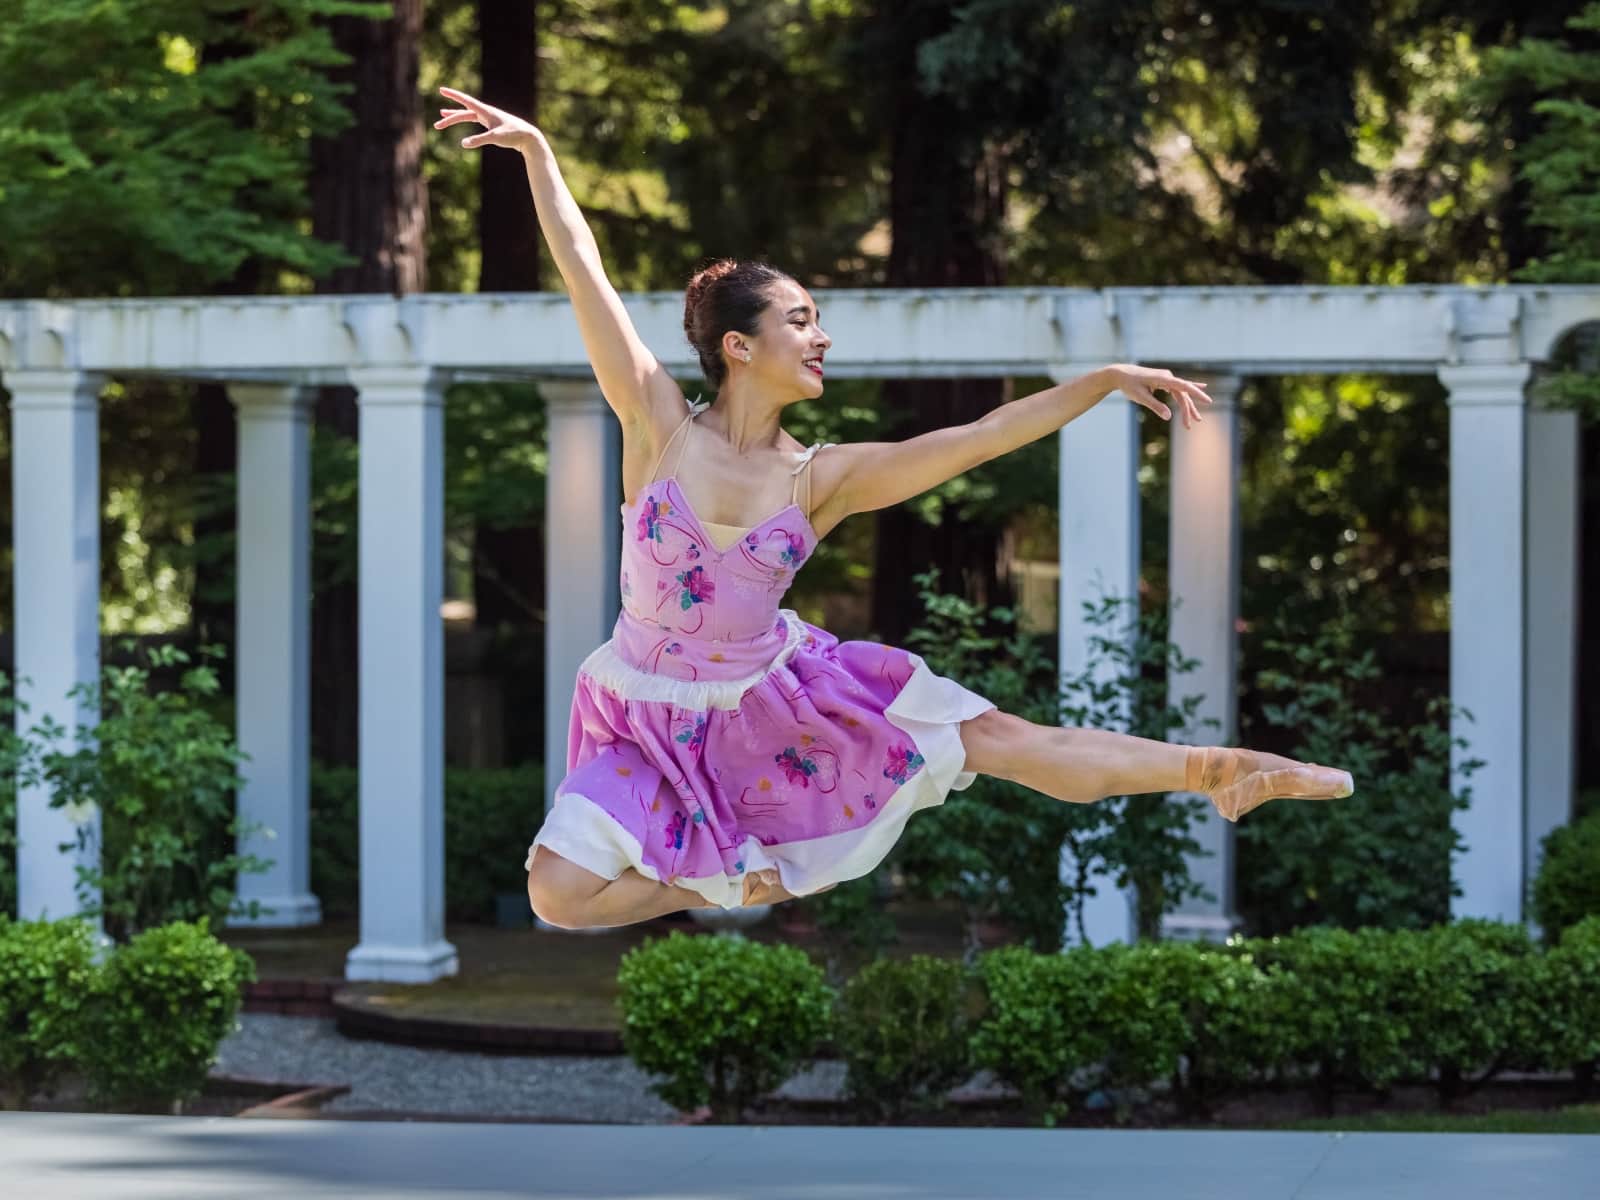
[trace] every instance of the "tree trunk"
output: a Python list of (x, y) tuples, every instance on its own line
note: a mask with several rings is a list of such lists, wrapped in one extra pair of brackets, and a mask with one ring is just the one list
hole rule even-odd
[[(993, 287), (1003, 282), (1003, 260), (998, 238), (1006, 200), (1004, 155), (985, 143), (972, 120), (943, 98), (924, 96), (919, 85), (916, 55), (921, 43), (948, 28), (952, 18), (948, 7), (889, 0), (880, 16), (899, 32), (889, 70), (893, 75), (890, 209), (892, 236), (886, 283), (890, 287)], [(921, 616), (913, 576), (933, 566), (940, 570), (940, 588), (959, 591), (978, 604), (1005, 603), (997, 561), (1003, 526), (994, 520), (946, 518), (940, 526), (927, 525), (907, 504), (878, 513), (872, 596), (872, 629), (886, 641), (898, 643)], [(902, 418), (893, 436), (902, 440), (935, 428), (972, 421), (1001, 402), (1004, 381), (983, 379), (887, 380), (882, 391), (884, 407)]]
[[(481, 199), (478, 226), (481, 255), (480, 292), (536, 291), (541, 289), (540, 234), (521, 156), (492, 150), (481, 153), (479, 160)], [(545, 583), (544, 529), (542, 522), (496, 529), (479, 523), (473, 535), (474, 625), (483, 630), (509, 625), (527, 629), (543, 626), (529, 610), (543, 611)], [(479, 0), (478, 16), (483, 98), (489, 103), (535, 121), (537, 112), (538, 46), (535, 6), (522, 0)]]
[[(386, 293), (397, 296), (426, 290), (426, 188), (420, 165), (425, 116), (418, 88), (419, 41), (423, 0), (393, 0), (391, 19), (380, 21), (339, 15), (328, 22), (336, 45), (352, 60), (331, 75), (354, 86), (344, 99), (355, 121), (333, 136), (313, 140), (311, 185), (314, 237), (342, 245), (358, 261), (335, 270), (317, 284), (318, 293)], [(359, 733), (358, 590), (354, 580), (315, 587), (312, 615), (313, 674), (312, 753), (328, 764), (352, 765), (358, 761)], [(359, 424), (353, 388), (328, 387), (318, 397), (315, 420), (318, 434), (358, 438)], [(353, 534), (346, 552), (353, 558), (358, 552)]]

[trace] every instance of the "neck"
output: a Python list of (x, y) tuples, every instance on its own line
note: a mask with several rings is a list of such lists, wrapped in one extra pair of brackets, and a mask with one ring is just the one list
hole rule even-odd
[(753, 449), (778, 449), (782, 439), (781, 416), (784, 404), (768, 394), (763, 396), (753, 385), (731, 377), (718, 395), (717, 403), (700, 418), (701, 423), (711, 419), (714, 428), (741, 454)]

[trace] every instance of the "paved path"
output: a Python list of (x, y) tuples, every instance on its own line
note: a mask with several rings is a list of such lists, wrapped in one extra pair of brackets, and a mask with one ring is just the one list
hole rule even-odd
[(1503, 1200), (1512, 1197), (1570, 1200), (1592, 1196), (1600, 1170), (1600, 1137), (1544, 1135), (1379, 1134), (618, 1126), (553, 1126), (206, 1119), (62, 1114), (0, 1113), (0, 1173), (6, 1195), (33, 1200), (249, 1200), (292, 1196), (299, 1200), (405, 1200), (414, 1196), (481, 1200), (517, 1196), (633, 1200), (1014, 1200)]

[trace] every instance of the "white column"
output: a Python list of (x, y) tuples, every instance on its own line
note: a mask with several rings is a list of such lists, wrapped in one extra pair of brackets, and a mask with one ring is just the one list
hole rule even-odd
[[(1524, 701), (1526, 674), (1524, 580), (1527, 566), (1524, 505), (1526, 498), (1526, 417), (1524, 390), (1531, 371), (1527, 363), (1442, 366), (1438, 375), (1450, 394), (1451, 693), (1453, 703), (1472, 715), (1452, 720), (1452, 736), (1468, 740), (1467, 750), (1452, 749), (1452, 787), (1471, 789), (1471, 807), (1453, 818), (1466, 847), (1454, 865), (1463, 894), (1452, 901), (1452, 915), (1511, 921), (1522, 920), (1526, 839)], [(1486, 765), (1464, 779), (1458, 767), (1464, 756), (1484, 760)]]
[[(16, 697), (29, 711), (16, 714), (19, 735), (49, 718), (66, 730), (60, 750), (75, 750), (77, 728), (98, 723), (96, 708), (66, 694), (79, 684), (99, 684), (100, 504), (97, 397), (103, 380), (75, 370), (9, 372), (3, 382), (11, 393)], [(16, 799), (18, 916), (24, 919), (59, 919), (80, 911), (75, 867), (96, 862), (100, 835), (98, 812), (74, 813), (50, 806), (50, 791), (37, 787), (19, 787)], [(77, 849), (80, 830), (88, 832), (88, 847)]]
[(1580, 426), (1577, 413), (1532, 406), (1527, 412), (1526, 617), (1526, 771), (1527, 821), (1524, 861), (1525, 878), (1531, 883), (1542, 860), (1541, 842), (1552, 830), (1571, 821), (1576, 789), (1577, 620), (1579, 591)]
[(314, 391), (293, 385), (233, 383), (227, 387), (238, 415), (237, 644), (236, 724), (238, 745), (250, 758), (242, 767), (245, 783), (237, 800), (241, 825), (238, 852), (272, 862), (268, 872), (240, 874), (238, 900), (259, 905), (259, 914), (234, 917), (231, 924), (284, 927), (319, 923), (320, 907), (309, 882), (310, 604), (310, 426)]
[[(1169, 639), (1186, 658), (1199, 660), (1197, 669), (1169, 680), (1169, 702), (1176, 707), (1185, 696), (1203, 695), (1195, 725), (1178, 736), (1190, 745), (1232, 745), (1237, 739), (1237, 620), (1240, 570), (1240, 531), (1238, 501), (1240, 430), (1238, 407), (1241, 377), (1199, 370), (1194, 375), (1207, 381), (1214, 404), (1203, 411), (1204, 421), (1185, 431), (1175, 416), (1172, 426), (1169, 556)], [(1235, 902), (1235, 828), (1208, 803), (1191, 831), (1202, 852), (1188, 858), (1189, 875), (1216, 898), (1210, 901), (1190, 899), (1164, 920), (1164, 936), (1186, 939), (1224, 940), (1239, 926)]]
[[(1081, 673), (1089, 659), (1090, 637), (1111, 632), (1090, 626), (1083, 617), (1085, 602), (1097, 606), (1104, 596), (1138, 598), (1140, 563), (1140, 501), (1137, 478), (1140, 443), (1137, 410), (1122, 394), (1114, 392), (1059, 433), (1059, 656), (1062, 675)], [(1086, 901), (1083, 917), (1085, 938), (1093, 945), (1137, 940), (1133, 889), (1116, 887), (1112, 875), (1094, 877), (1095, 895)], [(1096, 369), (1102, 364), (1064, 364), (1050, 371), (1055, 381), (1065, 381)], [(1064, 847), (1061, 868), (1064, 878), (1076, 878), (1077, 863)], [(1077, 928), (1068, 927), (1067, 944), (1077, 941)]]
[(546, 495), (546, 644), (545, 811), (550, 810), (555, 789), (565, 774), (569, 720), (578, 668), (589, 653), (609, 638), (618, 613), (620, 534), (620, 429), (597, 384), (592, 380), (543, 380), (538, 387), (546, 405), (548, 460)]
[(457, 972), (457, 951), (444, 937), (443, 690), (443, 375), (428, 368), (352, 369), (360, 412), (359, 623), (360, 699), (360, 942), (347, 956), (347, 979), (427, 982)]

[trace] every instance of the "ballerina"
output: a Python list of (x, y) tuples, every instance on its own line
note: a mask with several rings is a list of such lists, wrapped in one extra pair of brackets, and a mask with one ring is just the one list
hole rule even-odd
[(1141, 792), (1203, 793), (1229, 822), (1274, 798), (1330, 799), (1352, 794), (1349, 773), (1246, 749), (1176, 745), (1103, 730), (1041, 726), (1009, 713), (928, 667), (918, 655), (873, 641), (841, 641), (780, 606), (797, 570), (846, 516), (892, 506), (1057, 430), (1116, 390), (1167, 421), (1176, 405), (1185, 429), (1202, 419), (1206, 386), (1157, 368), (1117, 363), (999, 407), (970, 424), (935, 430), (901, 442), (801, 446), (780, 424), (786, 406), (822, 396), (830, 339), (810, 291), (766, 264), (723, 260), (698, 271), (685, 290), (685, 331), (716, 401), (691, 403), (638, 336), (602, 265), (596, 243), (539, 128), (455, 89), (440, 89), (457, 107), (442, 109), (436, 130), (470, 122), (484, 127), (460, 144), (516, 150), (523, 157), (541, 229), (565, 284), (597, 382), (623, 429), (621, 613), (611, 636), (581, 666), (571, 714), (567, 771), (527, 856), (529, 902), (544, 922), (570, 928), (623, 925), (690, 908), (780, 902), (867, 874), (887, 855), (911, 816), (987, 773), (1075, 804)]

